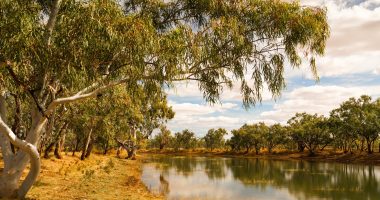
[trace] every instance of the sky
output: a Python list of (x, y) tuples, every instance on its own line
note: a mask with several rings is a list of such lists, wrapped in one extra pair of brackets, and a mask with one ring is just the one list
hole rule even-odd
[(302, 5), (323, 6), (328, 9), (328, 20), (331, 30), (331, 34), (328, 40), (325, 55), (317, 59), (319, 82), (314, 80), (307, 63), (299, 69), (292, 69), (288, 66), (285, 71), (286, 87), (279, 98), (273, 99), (269, 91), (263, 91), (263, 101), (248, 110), (243, 108), (239, 89), (235, 88), (230, 91), (224, 91), (220, 104), (210, 106), (203, 98), (195, 82), (177, 84), (175, 88), (168, 91), (170, 104), (176, 113), (175, 118), (168, 122), (168, 127), (173, 133), (186, 129), (193, 131), (199, 137), (204, 136), (210, 128), (225, 128), (229, 131), (240, 127), (246, 123), (250, 124), (261, 122), (268, 124), (281, 123), (283, 124), (297, 112), (317, 113), (328, 116), (329, 111), (339, 106), (344, 101), (351, 97), (359, 97), (364, 94), (369, 95), (374, 99), (380, 97), (380, 0), (300, 0)]

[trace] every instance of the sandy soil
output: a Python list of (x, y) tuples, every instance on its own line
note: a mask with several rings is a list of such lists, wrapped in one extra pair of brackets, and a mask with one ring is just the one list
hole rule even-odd
[(134, 200), (157, 199), (163, 199), (163, 197), (151, 194), (143, 184), (140, 179), (141, 173), (141, 162), (139, 158), (135, 161), (116, 158), (115, 156), (106, 156), (93, 154), (90, 158), (84, 161), (80, 161), (78, 157), (66, 156), (60, 160), (54, 158), (48, 159), (42, 159), (42, 170), (38, 180), (27, 195), (27, 199), (44, 199), (48, 200), (55, 199), (97, 199), (101, 200), (112, 199), (129, 199)]

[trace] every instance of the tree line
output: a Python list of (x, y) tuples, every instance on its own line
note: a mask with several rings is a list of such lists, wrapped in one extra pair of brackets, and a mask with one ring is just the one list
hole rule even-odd
[(332, 147), (333, 149), (343, 151), (344, 153), (358, 151), (362, 152), (373, 153), (375, 144), (379, 137), (380, 131), (380, 99), (374, 100), (368, 95), (363, 95), (359, 98), (350, 98), (342, 103), (338, 108), (333, 109), (328, 117), (316, 114), (300, 113), (296, 113), (293, 117), (289, 119), (285, 125), (279, 124), (267, 125), (262, 122), (254, 124), (245, 124), (240, 128), (231, 131), (231, 139), (224, 140), (227, 132), (224, 128), (214, 129), (210, 129), (203, 138), (196, 138), (194, 133), (188, 130), (176, 133), (173, 137), (168, 129), (164, 128), (154, 137), (150, 139), (148, 147), (162, 149), (166, 147), (187, 149), (199, 147), (212, 150), (216, 148), (226, 149), (237, 152), (243, 152), (247, 153), (254, 150), (257, 155), (264, 149), (270, 153), (275, 149), (296, 150), (300, 152), (307, 150), (310, 155), (314, 155), (317, 151), (321, 151), (328, 147)]

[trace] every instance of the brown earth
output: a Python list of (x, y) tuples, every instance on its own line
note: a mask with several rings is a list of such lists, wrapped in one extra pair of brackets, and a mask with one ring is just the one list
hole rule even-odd
[[(60, 199), (97, 199), (101, 200), (112, 199), (140, 200), (151, 199), (163, 199), (163, 196), (152, 195), (141, 181), (141, 156), (136, 161), (117, 158), (114, 156), (108, 156), (92, 154), (90, 158), (84, 161), (80, 161), (79, 157), (75, 156), (67, 155), (62, 159), (42, 159), (42, 168), (41, 173), (37, 181), (27, 195), (27, 199), (39, 199), (43, 200)], [(0, 161), (0, 170), (2, 165)]]

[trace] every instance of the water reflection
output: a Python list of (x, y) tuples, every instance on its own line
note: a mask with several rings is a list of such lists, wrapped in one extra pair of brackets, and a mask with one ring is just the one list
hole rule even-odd
[(380, 199), (380, 168), (372, 166), (319, 163), (287, 161), (281, 161), (254, 159), (228, 158), (188, 157), (175, 157), (155, 156), (147, 159), (148, 163), (143, 166), (143, 173), (142, 180), (152, 192), (157, 192), (166, 195), (168, 199), (279, 199), (283, 200), (324, 199), (332, 200), (339, 199)]

